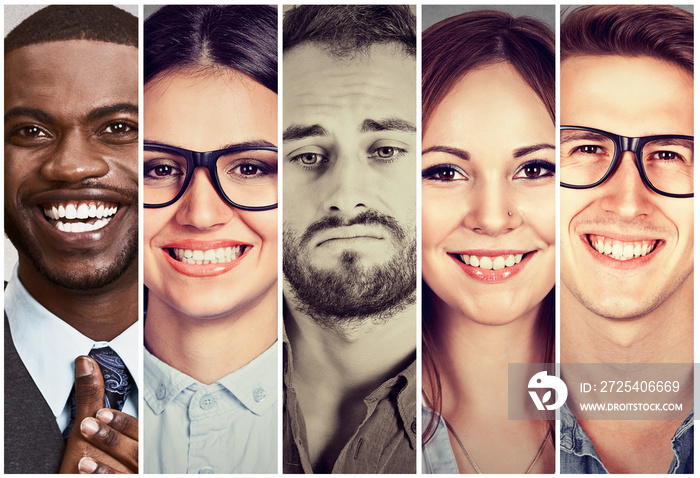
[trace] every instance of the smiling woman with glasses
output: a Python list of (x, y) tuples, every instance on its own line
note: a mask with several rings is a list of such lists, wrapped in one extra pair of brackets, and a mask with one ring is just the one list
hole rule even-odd
[(147, 307), (145, 325), (145, 469), (147, 473), (277, 473), (277, 167), (277, 12), (272, 6), (165, 6), (145, 21), (143, 198), (144, 203), (144, 281), (147, 288)]

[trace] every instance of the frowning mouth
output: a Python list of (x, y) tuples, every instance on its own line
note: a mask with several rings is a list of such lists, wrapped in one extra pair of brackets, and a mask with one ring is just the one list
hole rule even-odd
[(112, 221), (119, 209), (119, 204), (112, 202), (108, 202), (96, 200), (70, 200), (72, 201), (52, 202), (46, 202), (39, 205), (39, 208), (49, 223), (57, 229), (63, 232), (72, 233), (79, 233), (95, 231), (103, 228)]
[(611, 258), (618, 261), (627, 261), (646, 256), (656, 250), (657, 246), (663, 241), (659, 240), (645, 240), (623, 241), (599, 235), (591, 234), (587, 234), (586, 238), (591, 248), (600, 254)]

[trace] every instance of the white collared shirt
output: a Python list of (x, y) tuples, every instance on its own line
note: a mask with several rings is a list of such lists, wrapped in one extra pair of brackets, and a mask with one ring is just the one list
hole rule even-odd
[(146, 350), (144, 360), (144, 400), (147, 405), (144, 409), (144, 439), (145, 473), (181, 474), (186, 473), (277, 473), (277, 392), (278, 388), (277, 355), (277, 342), (248, 364), (210, 385), (206, 385), (166, 364)]
[(74, 362), (78, 356), (87, 355), (91, 349), (109, 346), (120, 356), (135, 381), (135, 386), (129, 394), (122, 411), (136, 417), (138, 413), (138, 385), (142, 379), (138, 365), (138, 355), (140, 348), (138, 330), (140, 323), (136, 322), (110, 342), (96, 342), (88, 338), (46, 309), (30, 295), (18, 278), (18, 270), (16, 266), (5, 290), (4, 301), (6, 313), (13, 342), (18, 353), (27, 370), (54, 414), (59, 428), (63, 431), (70, 421), (70, 409), (68, 399), (74, 384)]

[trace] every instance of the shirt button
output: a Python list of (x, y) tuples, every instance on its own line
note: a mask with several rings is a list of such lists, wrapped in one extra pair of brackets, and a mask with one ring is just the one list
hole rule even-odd
[(208, 466), (202, 468), (197, 472), (200, 474), (214, 474), (215, 472), (213, 468)]
[(166, 390), (165, 385), (161, 382), (158, 386), (156, 393), (156, 397), (158, 400), (162, 400), (165, 398), (166, 394)]
[(253, 393), (253, 397), (256, 402), (262, 402), (266, 397), (266, 393), (264, 389), (260, 387), (255, 389)]
[[(205, 395), (199, 402), (200, 406), (203, 410), (207, 410), (211, 409), (214, 406), (215, 402), (215, 398), (210, 395)], [(213, 470), (209, 472), (213, 474)], [(205, 469), (210, 467), (206, 467), (202, 469)], [(201, 469), (199, 473), (202, 473)]]

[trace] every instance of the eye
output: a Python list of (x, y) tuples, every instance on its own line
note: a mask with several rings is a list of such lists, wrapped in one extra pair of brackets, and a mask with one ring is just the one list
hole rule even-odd
[(103, 141), (117, 143), (129, 143), (138, 141), (138, 128), (136, 124), (126, 121), (113, 121), (105, 126), (99, 131), (98, 135)]
[(316, 152), (306, 152), (297, 154), (289, 158), (289, 161), (296, 164), (300, 167), (304, 169), (314, 169), (322, 167), (322, 165), (329, 162), (329, 158), (323, 154)]
[(390, 162), (399, 158), (408, 152), (406, 150), (397, 146), (379, 146), (372, 150), (369, 155), (370, 159), (374, 159), (383, 162)]
[(467, 174), (458, 166), (451, 164), (438, 164), (430, 167), (422, 171), (422, 179), (440, 182), (465, 181), (469, 179)]
[(587, 154), (601, 154), (603, 153), (603, 149), (599, 146), (593, 145), (581, 145), (583, 146), (578, 146), (575, 151), (580, 153)]
[(43, 144), (52, 139), (53, 136), (45, 129), (36, 125), (25, 125), (16, 127), (8, 132), (7, 137), (11, 143), (20, 146), (31, 147)]
[(548, 177), (554, 177), (555, 165), (549, 161), (539, 160), (533, 160), (525, 163), (516, 171), (514, 178), (518, 179), (535, 180)]
[(174, 161), (166, 159), (154, 159), (144, 162), (144, 180), (147, 182), (159, 182), (173, 180), (185, 175), (185, 171)]
[(680, 160), (684, 160), (683, 159), (678, 153), (671, 151), (658, 151), (652, 155), (652, 159), (658, 159), (666, 161)]

